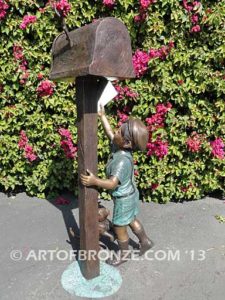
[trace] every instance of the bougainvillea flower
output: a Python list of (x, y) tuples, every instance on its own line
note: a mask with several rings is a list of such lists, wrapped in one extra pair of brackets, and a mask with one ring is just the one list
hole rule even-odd
[(220, 138), (216, 138), (215, 140), (210, 142), (210, 143), (212, 150), (211, 152), (213, 156), (219, 159), (224, 159), (225, 153), (225, 148), (224, 150), (225, 146), (223, 140)]
[(38, 86), (36, 90), (38, 94), (39, 97), (50, 96), (53, 94), (54, 90), (54, 85), (51, 81), (47, 80), (43, 80)]
[(60, 128), (58, 131), (61, 137), (60, 145), (63, 150), (65, 154), (66, 158), (73, 159), (74, 159), (77, 153), (78, 149), (76, 146), (74, 146), (72, 139), (72, 135), (68, 129)]
[(159, 184), (158, 183), (155, 183), (151, 184), (151, 189), (154, 190), (158, 188), (159, 186)]
[(149, 57), (148, 53), (144, 51), (138, 50), (137, 50), (133, 56), (132, 60), (133, 62), (134, 69), (136, 74), (137, 79), (138, 78), (145, 74), (147, 70), (148, 67)]
[(6, 17), (7, 11), (9, 7), (9, 6), (5, 1), (1, 0), (0, 1), (0, 21), (4, 19)]
[(71, 4), (66, 0), (62, 0), (55, 2), (52, 4), (53, 8), (56, 8), (59, 12), (59, 13), (65, 17), (67, 16), (71, 9)]
[(69, 205), (70, 203), (71, 202), (67, 199), (61, 196), (58, 196), (55, 201), (55, 204), (58, 205)]
[(20, 25), (20, 29), (22, 29), (22, 30), (26, 29), (28, 25), (36, 22), (37, 18), (36, 16), (32, 15), (27, 15), (25, 16), (24, 16), (21, 24)]
[(20, 134), (20, 138), (18, 143), (18, 147), (21, 149), (24, 149), (28, 142), (28, 137), (27, 139), (26, 132), (23, 130), (21, 130)]
[(162, 141), (160, 137), (158, 137), (156, 141), (151, 141), (147, 144), (147, 148), (148, 150), (147, 155), (150, 156), (154, 155), (159, 158), (159, 160), (163, 159), (168, 153), (168, 142), (166, 141)]
[(109, 8), (113, 8), (115, 4), (116, 1), (114, 0), (103, 0), (103, 5)]
[(202, 142), (201, 135), (200, 137), (197, 133), (193, 135), (187, 139), (186, 143), (189, 151), (194, 153), (195, 152), (199, 152), (201, 148)]
[(34, 152), (33, 147), (29, 145), (26, 145), (24, 149), (25, 153), (24, 155), (25, 157), (26, 158), (31, 162), (35, 161), (37, 158), (37, 156)]
[(156, 0), (139, 0), (141, 8), (146, 9), (144, 10), (148, 9), (148, 7), (152, 4), (156, 2)]
[(194, 33), (199, 32), (201, 31), (201, 27), (198, 25), (196, 25), (192, 27), (190, 31), (190, 32)]

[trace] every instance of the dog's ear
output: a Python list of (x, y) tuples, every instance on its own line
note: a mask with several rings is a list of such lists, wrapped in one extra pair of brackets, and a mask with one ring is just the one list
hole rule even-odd
[(98, 210), (98, 218), (99, 222), (104, 221), (109, 216), (110, 212), (109, 210), (104, 207), (100, 208)]

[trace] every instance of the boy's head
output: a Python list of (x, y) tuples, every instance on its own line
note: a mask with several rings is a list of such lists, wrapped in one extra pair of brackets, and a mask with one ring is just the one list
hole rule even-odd
[(124, 123), (121, 126), (114, 136), (114, 142), (121, 148), (136, 150), (145, 150), (147, 145), (149, 134), (147, 128), (144, 124), (140, 119), (135, 119), (131, 117)]

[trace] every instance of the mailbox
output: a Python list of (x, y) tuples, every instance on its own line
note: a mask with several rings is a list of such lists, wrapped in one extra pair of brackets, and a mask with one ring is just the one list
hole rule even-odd
[(55, 38), (52, 48), (52, 62), (50, 74), (50, 79), (55, 80), (74, 80), (75, 77), (90, 75), (108, 77), (116, 77), (120, 79), (131, 78), (135, 77), (132, 61), (132, 53), (130, 37), (125, 25), (118, 19), (111, 17), (100, 19), (92, 23), (67, 33), (62, 33)]

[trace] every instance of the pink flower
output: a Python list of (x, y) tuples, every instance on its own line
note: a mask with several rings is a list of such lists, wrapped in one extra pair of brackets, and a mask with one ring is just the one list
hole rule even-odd
[(191, 134), (193, 135), (187, 139), (186, 143), (189, 151), (194, 152), (199, 152), (201, 147), (202, 142), (201, 137), (201, 136), (196, 133), (193, 133), (195, 134)]
[(4, 19), (7, 13), (6, 11), (8, 10), (9, 6), (4, 0), (0, 0), (0, 21)]
[(61, 137), (64, 137), (68, 139), (72, 139), (72, 135), (68, 129), (60, 128), (58, 131)]
[(13, 55), (16, 60), (22, 60), (24, 59), (23, 50), (22, 46), (14, 44), (13, 47)]
[(198, 9), (201, 5), (201, 3), (197, 1), (195, 1), (192, 3), (193, 7), (194, 10)]
[(146, 9), (144, 10), (148, 9), (148, 7), (152, 4), (156, 2), (156, 0), (139, 0), (141, 8)]
[(160, 114), (164, 114), (168, 112), (172, 107), (172, 105), (169, 101), (168, 103), (165, 104), (167, 105), (165, 105), (161, 103), (157, 104), (156, 108), (156, 112)]
[(149, 56), (147, 52), (139, 50), (137, 50), (133, 56), (132, 60), (133, 62), (134, 69), (136, 74), (136, 77), (139, 78), (145, 74), (148, 68)]
[(67, 199), (61, 196), (60, 196), (56, 198), (55, 203), (57, 205), (69, 205), (70, 203), (71, 202)]
[(169, 41), (168, 46), (170, 49), (171, 49), (175, 47), (174, 42), (175, 41)]
[(145, 74), (148, 68), (148, 63), (151, 59), (156, 58), (165, 59), (170, 52), (171, 50), (174, 46), (174, 42), (172, 41), (171, 41), (167, 44), (169, 45), (165, 45), (158, 49), (150, 49), (149, 52), (142, 51), (137, 49), (133, 56), (132, 61), (133, 59), (133, 64), (137, 79), (138, 78), (139, 78)]
[(115, 98), (115, 100), (119, 100), (124, 99), (124, 95), (125, 97), (123, 87), (119, 85), (115, 85), (117, 86), (114, 86), (116, 90), (118, 93), (118, 94)]
[(190, 31), (190, 32), (195, 33), (196, 32), (200, 32), (201, 31), (201, 27), (198, 25), (196, 25), (192, 27)]
[(165, 125), (163, 124), (164, 122), (164, 115), (157, 113), (158, 114), (153, 114), (152, 117), (148, 118), (146, 118), (146, 121), (148, 125)]
[(73, 145), (72, 139), (72, 135), (68, 129), (60, 128), (58, 131), (61, 137), (61, 141), (60, 143), (61, 147), (64, 151), (65, 154), (67, 158), (69, 158), (73, 159), (75, 157), (78, 150), (76, 146)]
[(126, 97), (134, 99), (138, 97), (138, 94), (132, 90), (132, 89), (127, 86), (126, 85), (123, 89), (124, 94)]
[(225, 151), (224, 147), (225, 147), (223, 140), (220, 138), (216, 138), (215, 140), (210, 142), (211, 147), (212, 149), (211, 154), (215, 157), (219, 159), (224, 159)]
[(103, 5), (111, 9), (112, 9), (115, 4), (116, 1), (114, 0), (103, 0)]
[(119, 110), (117, 110), (117, 116), (119, 117), (119, 121), (118, 126), (121, 126), (123, 122), (124, 124), (125, 120), (126, 122), (128, 118), (128, 115), (124, 113)]
[(191, 18), (191, 22), (194, 24), (198, 23), (199, 18), (198, 15), (192, 15)]
[(45, 12), (45, 8), (39, 8), (39, 11), (40, 13), (44, 13)]
[(168, 102), (165, 104), (160, 103), (156, 105), (156, 114), (153, 114), (150, 118), (146, 118), (146, 121), (149, 126), (150, 133), (158, 128), (164, 127), (165, 114), (172, 108), (172, 104), (169, 102)]
[(169, 45), (165, 45), (158, 49), (150, 49), (149, 52), (149, 59), (157, 58), (164, 59), (168, 56), (172, 48), (174, 48), (174, 43), (175, 42), (171, 41), (167, 44)]
[(138, 94), (128, 87), (127, 86), (123, 88), (122, 86), (118, 85), (116, 85), (115, 88), (117, 90), (118, 94), (115, 98), (115, 100), (121, 100), (125, 98), (126, 97), (132, 99), (133, 99), (137, 98)]
[(76, 154), (78, 149), (76, 148), (78, 147), (74, 147), (72, 140), (62, 140), (60, 143), (61, 146), (64, 151), (64, 152), (66, 156), (66, 158), (70, 158), (72, 159), (74, 158)]
[(37, 75), (37, 79), (40, 80), (44, 79), (43, 78), (43, 74), (41, 73), (40, 73)]
[(183, 5), (185, 9), (189, 12), (193, 10), (193, 5), (192, 4), (188, 4), (188, 1), (187, 0), (183, 0)]
[(38, 94), (39, 97), (50, 96), (53, 94), (54, 90), (54, 85), (51, 81), (47, 80), (43, 80), (38, 86), (36, 90)]
[(71, 9), (71, 4), (67, 2), (69, 1), (65, 0), (61, 0), (59, 1), (58, 1), (54, 3), (53, 4), (53, 8), (56, 8), (59, 12), (59, 13), (65, 17), (67, 16)]
[(1, 83), (0, 85), (0, 92), (1, 94), (4, 90), (4, 87)]
[(23, 130), (21, 130), (20, 133), (20, 138), (18, 143), (18, 147), (21, 149), (24, 149), (28, 142), (28, 137), (27, 139), (26, 132)]
[(158, 183), (154, 183), (151, 185), (151, 189), (154, 190), (158, 188), (159, 186), (159, 184)]
[(183, 186), (180, 188), (182, 192), (186, 193), (191, 187), (193, 187), (192, 183), (189, 184), (189, 185), (185, 187), (186, 186)]
[(140, 9), (139, 14), (140, 15), (136, 15), (134, 18), (134, 22), (139, 23), (145, 21), (147, 17), (147, 14), (145, 10), (144, 9)]
[(164, 46), (161, 47), (158, 51), (158, 57), (162, 59), (162, 60), (166, 58), (168, 55), (171, 49), (171, 48), (164, 45)]
[(27, 70), (27, 66), (28, 64), (25, 58), (23, 53), (23, 49), (22, 46), (14, 44), (13, 47), (13, 55), (15, 59), (15, 60), (19, 61), (19, 66), (20, 70), (25, 71)]
[(27, 144), (24, 149), (25, 153), (24, 155), (25, 157), (26, 158), (31, 162), (35, 161), (37, 159), (37, 155), (35, 154), (32, 146), (28, 144)]
[(123, 108), (123, 112), (129, 114), (131, 111), (131, 107), (130, 107), (127, 105), (126, 104)]
[(26, 71), (27, 70), (27, 66), (28, 64), (26, 60), (24, 58), (20, 63), (19, 68), (21, 69), (19, 70)]
[(28, 73), (27, 71), (22, 74), (22, 79), (28, 79), (29, 75), (29, 71)]
[(36, 16), (32, 15), (27, 15), (25, 16), (24, 16), (21, 24), (20, 25), (20, 29), (25, 30), (28, 25), (36, 22), (37, 18)]
[(181, 79), (176, 82), (180, 85), (182, 85), (184, 82), (184, 80)]
[(186, 192), (188, 191), (188, 187), (181, 187), (181, 191), (185, 193)]
[(25, 84), (29, 76), (29, 72), (25, 71), (21, 76), (20, 79), (21, 77), (20, 81), (20, 84)]
[(134, 175), (136, 176), (140, 175), (139, 174), (138, 170), (134, 170)]
[(168, 142), (166, 141), (162, 141), (160, 137), (158, 137), (156, 141), (151, 141), (147, 144), (147, 148), (148, 150), (147, 155), (150, 156), (154, 155), (159, 158), (159, 160), (163, 159), (168, 153)]
[(149, 59), (152, 59), (160, 56), (159, 50), (157, 49), (150, 49), (149, 52)]

